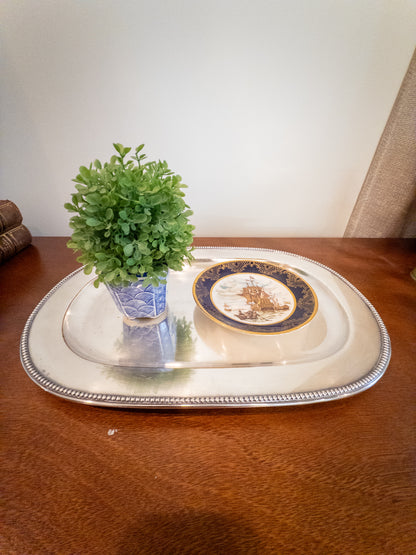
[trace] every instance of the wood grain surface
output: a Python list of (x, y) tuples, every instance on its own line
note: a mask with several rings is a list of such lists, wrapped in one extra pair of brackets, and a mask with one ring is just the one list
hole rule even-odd
[(392, 340), (392, 360), (383, 378), (369, 390), (344, 400), (296, 407), (250, 409), (144, 410), (106, 409), (68, 402), (43, 391), (26, 376), (19, 359), (20, 334), (32, 310), (56, 283), (79, 266), (63, 238), (34, 238), (33, 244), (0, 267), (0, 329), (2, 380), (2, 535), (0, 551), (5, 554), (253, 554), (257, 553), (378, 554), (410, 554), (416, 552), (414, 447), (416, 347), (416, 283), (409, 274), (416, 265), (415, 241), (379, 239), (331, 239), (207, 238), (196, 240), (197, 245), (251, 246), (283, 250), (306, 256), (333, 268), (356, 286), (374, 305), (382, 317)]

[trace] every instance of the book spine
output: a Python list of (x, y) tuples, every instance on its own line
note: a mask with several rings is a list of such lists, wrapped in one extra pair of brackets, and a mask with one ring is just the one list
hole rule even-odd
[(12, 257), (24, 248), (31, 244), (32, 236), (26, 225), (20, 224), (0, 235), (0, 264)]
[(16, 204), (9, 200), (0, 200), (0, 233), (2, 233), (17, 226), (21, 224), (23, 219), (20, 211)]

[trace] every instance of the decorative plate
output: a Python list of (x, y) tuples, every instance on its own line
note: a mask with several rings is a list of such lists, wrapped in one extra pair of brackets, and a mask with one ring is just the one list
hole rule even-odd
[(195, 301), (208, 317), (226, 327), (236, 329), (242, 332), (256, 334), (276, 334), (292, 331), (308, 323), (316, 314), (318, 303), (314, 291), (298, 274), (274, 263), (252, 260), (233, 260), (213, 265), (202, 272), (194, 282), (193, 293)]

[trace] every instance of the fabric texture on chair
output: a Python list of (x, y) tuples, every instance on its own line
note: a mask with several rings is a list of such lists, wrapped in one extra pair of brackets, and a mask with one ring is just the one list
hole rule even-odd
[(416, 237), (416, 51), (415, 51), (377, 148), (373, 159), (345, 231), (344, 237)]

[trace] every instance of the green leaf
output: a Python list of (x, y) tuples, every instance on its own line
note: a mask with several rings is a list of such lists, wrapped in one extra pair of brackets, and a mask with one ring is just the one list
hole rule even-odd
[(132, 217), (132, 219), (134, 222), (139, 224), (148, 221), (148, 219), (147, 215), (143, 214), (137, 214)]
[(86, 219), (86, 224), (91, 227), (97, 226), (97, 225), (101, 224), (101, 222), (95, 218), (91, 217)]
[(126, 257), (130, 257), (132, 254), (134, 250), (134, 245), (130, 243), (126, 245), (125, 245), (123, 249), (124, 253)]
[(84, 178), (86, 179), (90, 178), (91, 173), (89, 169), (84, 166), (81, 166), (79, 169), (80, 175)]
[(146, 243), (143, 243), (139, 242), (138, 244), (137, 242), (137, 247), (140, 253), (144, 255), (148, 255), (150, 252), (150, 251)]
[(94, 162), (94, 166), (98, 169), (102, 169), (102, 165), (100, 161), (97, 158)]
[(128, 223), (122, 223), (121, 226), (122, 229), (124, 234), (127, 235), (129, 233), (130, 229), (130, 227)]
[(108, 261), (109, 260), (105, 260), (97, 263), (96, 266), (97, 271), (100, 272), (108, 270), (111, 266)]
[(70, 203), (65, 203), (64, 206), (68, 211), (72, 212), (76, 212), (78, 211), (76, 207)]
[(96, 205), (92, 205), (88, 204), (90, 205), (85, 206), (85, 210), (88, 214), (92, 214), (96, 213), (101, 209)]
[(106, 274), (106, 279), (105, 277), (106, 282), (111, 283), (111, 282), (116, 276), (116, 270), (113, 270)]
[(85, 197), (85, 201), (90, 204), (97, 205), (101, 204), (102, 200), (102, 195), (101, 195), (98, 193), (90, 193), (92, 194), (87, 194)]
[(123, 147), (123, 145), (119, 143), (113, 143), (113, 145), (116, 150), (119, 154), (121, 154)]

